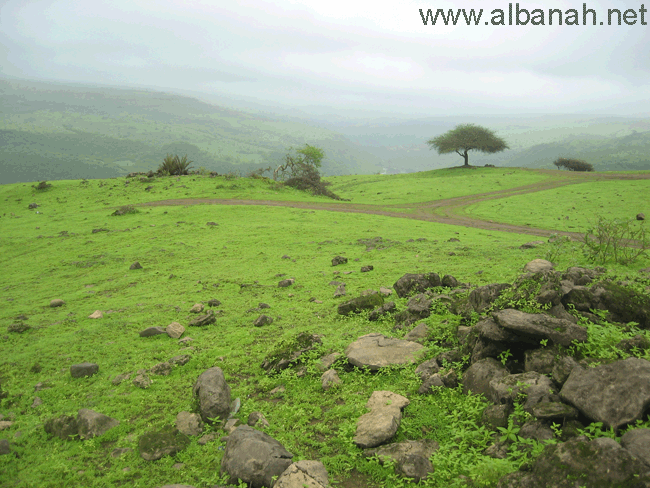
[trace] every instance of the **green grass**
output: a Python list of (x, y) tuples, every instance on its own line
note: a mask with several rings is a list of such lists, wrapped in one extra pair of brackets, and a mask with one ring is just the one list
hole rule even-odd
[(650, 219), (650, 180), (617, 181), (597, 181), (577, 184), (530, 194), (512, 196), (506, 198), (486, 201), (468, 206), (462, 211), (472, 216), (487, 220), (523, 225), (529, 224), (534, 227), (579, 232), (584, 232), (594, 221), (596, 215), (601, 215), (608, 219), (634, 219), (638, 213), (644, 213)]
[[(140, 459), (136, 442), (143, 433), (173, 423), (179, 411), (195, 411), (191, 386), (205, 369), (219, 365), (241, 406), (237, 417), (245, 423), (250, 412), (261, 410), (271, 424), (267, 431), (299, 459), (321, 459), (332, 481), (345, 483), (353, 472), (363, 486), (403, 486), (390, 469), (364, 458), (352, 442), (358, 419), (373, 390), (389, 390), (410, 398), (395, 440), (433, 438), (441, 444), (432, 460), (437, 470), (423, 486), (466, 486), (459, 476), (471, 476), (487, 485), (522, 464), (516, 457), (496, 461), (481, 454), (490, 442), (490, 432), (475, 426), (486, 403), (455, 390), (442, 390), (431, 396), (420, 396), (413, 366), (391, 369), (375, 374), (345, 368), (342, 360), (335, 364), (343, 385), (323, 392), (316, 360), (329, 352), (343, 353), (348, 344), (370, 331), (401, 338), (407, 331), (392, 331), (393, 321), (369, 322), (364, 315), (341, 318), (330, 280), (345, 281), (349, 298), (366, 289), (392, 285), (402, 274), (434, 271), (476, 285), (514, 280), (528, 261), (545, 255), (546, 246), (525, 251), (517, 248), (532, 237), (381, 216), (283, 207), (213, 205), (142, 207), (135, 213), (111, 217), (116, 207), (170, 198), (247, 198), (319, 203), (326, 200), (257, 180), (183, 176), (146, 183), (134, 181), (125, 186), (124, 179), (52, 182), (52, 188), (38, 193), (28, 184), (0, 185), (0, 247), (4, 271), (0, 276), (0, 382), (10, 397), (2, 401), (0, 413), (15, 424), (0, 433), (20, 456), (0, 456), (0, 486), (32, 487), (105, 486), (153, 487), (180, 482), (202, 488), (220, 483), (219, 466), (223, 452), (222, 431), (214, 428), (218, 439), (201, 447), (194, 437), (187, 451), (151, 463)], [(48, 438), (43, 429), (44, 421), (61, 414), (74, 414), (85, 407), (119, 419), (120, 425), (95, 440), (80, 442)], [(276, 343), (303, 331), (322, 334), (323, 345), (306, 359), (307, 373), (300, 378), (291, 370), (269, 377), (260, 367), (263, 358)], [(109, 380), (119, 374), (148, 368), (179, 354), (191, 354), (190, 363), (174, 368), (170, 376), (153, 376), (154, 384), (147, 390), (136, 389), (129, 380), (115, 387)], [(222, 302), (216, 324), (202, 328), (188, 328), (191, 305), (214, 298)], [(179, 321), (193, 340), (188, 348), (165, 336), (139, 338), (138, 332), (150, 326), (164, 326)], [(425, 320), (436, 336), (452, 340), (460, 318), (449, 314), (435, 314)], [(434, 182), (449, 192), (466, 184), (466, 175), (442, 172), (443, 176), (425, 175), (425, 182)], [(91, 378), (71, 379), (68, 366), (85, 361), (99, 363), (99, 374)], [(275, 322), (259, 329), (251, 325), (259, 313), (246, 313), (263, 301)], [(410, 175), (392, 178), (394, 193), (425, 183)], [(32, 328), (21, 334), (6, 331), (21, 313)], [(387, 248), (367, 251), (361, 240), (382, 236)], [(577, 254), (564, 254), (557, 266), (583, 264)], [(642, 260), (632, 268), (611, 265), (610, 270), (628, 274), (650, 263)], [(529, 183), (529, 172), (521, 171), (519, 179), (502, 180), (515, 187)], [(277, 288), (277, 282), (287, 276), (297, 279), (291, 288)], [(332, 268), (331, 259), (337, 255), (347, 256), (348, 264)], [(112, 450), (124, 447), (133, 449), (117, 459), (110, 456)], [(427, 360), (445, 349), (429, 344)], [(62, 308), (48, 307), (54, 297), (66, 300)], [(594, 347), (611, 347), (600, 333)], [(270, 397), (269, 391), (284, 384), (286, 392)], [(45, 382), (52, 388), (33, 392), (37, 382)], [(105, 312), (102, 319), (87, 318), (96, 309)], [(359, 273), (361, 265), (374, 265), (371, 273)], [(401, 311), (408, 301), (392, 296)], [(144, 269), (128, 270), (132, 262), (139, 261)], [(35, 395), (44, 403), (32, 408)], [(34, 210), (26, 208), (34, 201), (41, 206)], [(381, 205), (380, 196), (366, 203)], [(342, 191), (346, 179), (336, 178)], [(433, 198), (422, 194), (420, 202)]]

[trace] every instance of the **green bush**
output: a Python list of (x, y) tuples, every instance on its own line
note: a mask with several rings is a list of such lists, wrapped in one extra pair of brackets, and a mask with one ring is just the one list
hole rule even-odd
[(138, 210), (132, 205), (127, 205), (121, 207), (111, 214), (113, 216), (119, 216), (127, 214), (131, 214), (138, 213)]
[(158, 168), (157, 173), (164, 175), (188, 175), (189, 165), (193, 162), (188, 160), (186, 155), (181, 159), (178, 155), (172, 156), (171, 154), (167, 154), (162, 163)]
[(42, 181), (37, 185), (32, 185), (36, 190), (41, 191), (46, 190), (52, 187), (52, 185), (47, 183), (46, 181)]
[(650, 239), (647, 235), (643, 220), (637, 228), (633, 219), (624, 220), (616, 219), (609, 220), (599, 215), (598, 221), (589, 228), (585, 233), (583, 247), (583, 252), (588, 261), (602, 264), (611, 261), (624, 265), (629, 265), (642, 256), (646, 256), (646, 250), (650, 248)]
[(576, 159), (564, 158), (560, 157), (553, 164), (559, 168), (563, 167), (570, 171), (582, 171), (593, 172), (594, 170), (593, 165), (582, 160)]

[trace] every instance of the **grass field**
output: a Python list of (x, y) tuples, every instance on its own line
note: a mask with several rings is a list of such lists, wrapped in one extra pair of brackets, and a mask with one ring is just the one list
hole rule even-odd
[[(532, 236), (391, 217), (309, 209), (330, 201), (260, 180), (186, 176), (145, 182), (121, 179), (52, 182), (52, 187), (39, 193), (29, 184), (0, 185), (0, 249), (3, 264), (0, 276), (0, 382), (8, 397), (1, 401), (0, 419), (14, 423), (0, 432), (0, 439), (9, 439), (17, 456), (0, 456), (0, 487), (155, 487), (178, 482), (204, 488), (223, 482), (218, 472), (224, 445), (219, 427), (205, 429), (217, 438), (201, 447), (194, 437), (189, 447), (177, 455), (148, 463), (139, 456), (137, 442), (142, 433), (175, 423), (176, 413), (195, 410), (191, 387), (204, 369), (221, 366), (234, 397), (242, 399), (238, 417), (244, 424), (251, 411), (262, 411), (271, 425), (265, 430), (294, 454), (293, 460), (316, 459), (325, 464), (334, 487), (399, 487), (408, 484), (373, 460), (367, 460), (352, 442), (358, 420), (373, 390), (390, 390), (411, 400), (394, 440), (432, 438), (441, 444), (432, 461), (437, 470), (421, 486), (464, 487), (468, 476), (482, 486), (494, 486), (499, 477), (517, 469), (526, 460), (513, 454), (501, 461), (482, 454), (494, 434), (476, 425), (486, 403), (457, 389), (443, 389), (435, 395), (418, 395), (419, 380), (412, 366), (370, 374), (335, 364), (343, 385), (323, 392), (317, 358), (331, 352), (343, 353), (348, 344), (371, 331), (402, 338), (408, 330), (394, 331), (392, 319), (369, 322), (364, 314), (347, 318), (337, 315), (332, 280), (345, 281), (348, 299), (369, 288), (390, 287), (405, 273), (430, 272), (449, 274), (473, 286), (514, 280), (528, 261), (544, 257), (550, 245), (524, 250), (518, 248)], [(451, 170), (412, 175), (332, 177), (332, 190), (354, 203), (377, 206), (423, 202), (528, 185), (548, 180), (549, 176), (535, 171), (485, 168), (468, 173)], [(540, 227), (554, 229), (555, 220), (542, 215), (562, 216), (575, 205), (570, 222), (583, 222), (593, 215), (593, 203), (618, 200), (614, 216), (637, 213), (643, 200), (619, 197), (647, 187), (646, 180), (584, 183), (554, 190), (558, 198), (546, 198), (543, 192), (526, 195), (501, 211), (485, 202), (467, 209), (474, 215), (517, 223), (518, 212), (536, 211)], [(121, 424), (98, 438), (82, 442), (49, 438), (43, 428), (44, 421), (61, 414), (75, 414), (80, 408), (89, 408), (118, 419)], [(323, 346), (309, 354), (305, 376), (290, 369), (271, 377), (259, 367), (270, 348), (302, 331), (322, 334)], [(136, 206), (137, 213), (111, 216), (117, 206), (176, 198), (250, 199), (295, 202), (297, 208), (241, 205)], [(111, 381), (116, 375), (148, 368), (180, 354), (191, 354), (191, 360), (167, 376), (152, 376), (153, 384), (145, 391), (126, 381), (115, 387)], [(212, 299), (222, 301), (216, 325), (188, 328), (191, 305)], [(437, 339), (453, 342), (460, 318), (440, 309), (425, 321)], [(165, 326), (176, 320), (194, 341), (183, 345), (166, 336), (142, 338), (137, 333), (151, 326)], [(589, 347), (604, 351), (631, 333), (600, 328)], [(641, 259), (629, 267), (608, 263), (609, 274), (635, 279), (650, 260)], [(69, 366), (84, 361), (99, 363), (99, 373), (91, 378), (71, 379)], [(246, 312), (263, 301), (275, 322), (259, 329), (252, 325), (259, 312)], [(587, 264), (579, 252), (565, 253), (558, 257), (557, 269)], [(6, 331), (24, 313), (31, 328), (22, 334)], [(429, 344), (425, 360), (445, 350), (438, 342)], [(383, 249), (368, 249), (364, 241), (381, 236)], [(289, 276), (297, 280), (290, 288), (277, 288), (278, 281)], [(331, 258), (346, 255), (349, 263), (332, 268)], [(64, 299), (64, 307), (49, 308), (50, 299)], [(110, 456), (116, 447), (132, 449), (118, 457)], [(400, 311), (408, 300), (392, 296)], [(100, 320), (87, 317), (98, 309), (105, 314)], [(270, 396), (271, 389), (284, 385), (285, 392)], [(35, 392), (34, 385), (45, 382), (50, 388)], [(371, 273), (359, 273), (366, 264), (375, 266)], [(137, 260), (144, 269), (128, 269)], [(36, 395), (44, 403), (32, 407)]]

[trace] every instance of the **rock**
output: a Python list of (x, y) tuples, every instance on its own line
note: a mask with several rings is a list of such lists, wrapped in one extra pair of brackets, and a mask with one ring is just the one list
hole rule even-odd
[(41, 398), (37, 396), (38, 397), (35, 397), (33, 402), (31, 406), (33, 408), (37, 407), (43, 404), (43, 402)]
[(620, 440), (621, 446), (628, 450), (631, 455), (641, 461), (650, 469), (650, 429), (646, 428), (638, 428), (636, 429), (630, 430), (623, 435)]
[(409, 400), (402, 396), (388, 391), (374, 391), (366, 405), (371, 411), (361, 416), (357, 423), (357, 428), (355, 436), (353, 440), (358, 447), (365, 448), (369, 448), (379, 446), (388, 440), (393, 437), (399, 427), (401, 420), (401, 409), (409, 404)]
[(360, 272), (368, 272), (374, 270), (374, 267), (371, 265), (367, 265), (369, 266), (365, 266), (361, 267)]
[(204, 305), (201, 303), (197, 303), (193, 305), (190, 310), (190, 313), (201, 313), (204, 309)]
[(519, 249), (532, 249), (545, 244), (545, 242), (540, 240), (536, 241), (531, 241), (521, 245)]
[(116, 386), (120, 384), (124, 381), (129, 379), (131, 375), (131, 373), (126, 373), (118, 375), (112, 380), (112, 382), (111, 383)]
[(346, 295), (345, 284), (341, 284), (339, 285), (338, 285), (334, 294), (334, 298), (337, 298), (341, 296), (345, 296)]
[(644, 336), (637, 334), (633, 338), (621, 340), (615, 347), (630, 354), (635, 348), (640, 352), (650, 349), (650, 341)]
[(577, 419), (578, 415), (578, 410), (571, 406), (560, 402), (542, 402), (532, 407), (531, 412), (537, 419), (549, 421), (560, 421)]
[(385, 296), (389, 296), (394, 292), (388, 288), (381, 286), (379, 292), (381, 295)]
[(212, 324), (216, 322), (216, 318), (212, 310), (208, 310), (205, 315), (201, 315), (195, 318), (190, 321), (189, 326), (204, 326)]
[(179, 431), (188, 436), (197, 436), (201, 434), (203, 430), (204, 423), (201, 419), (200, 415), (183, 411), (176, 415), (176, 427)]
[(0, 439), (0, 455), (4, 455), (12, 453), (11, 448), (9, 442), (7, 439)]
[(249, 414), (247, 421), (247, 425), (251, 427), (265, 428), (270, 426), (262, 412), (254, 411)]
[(172, 322), (166, 327), (165, 331), (169, 337), (175, 339), (179, 339), (185, 331), (185, 329), (180, 323), (176, 322)]
[(204, 422), (210, 424), (214, 423), (216, 419), (223, 420), (228, 418), (230, 411), (231, 393), (229, 385), (227, 384), (222, 370), (218, 367), (213, 367), (203, 372), (198, 378), (193, 388), (193, 395), (198, 398), (200, 414)]
[(70, 373), (73, 378), (89, 377), (94, 375), (98, 372), (99, 366), (95, 363), (91, 363), (85, 362), (78, 364), (72, 365), (70, 368)]
[(428, 296), (424, 294), (417, 294), (407, 302), (407, 309), (411, 314), (416, 315), (422, 318), (427, 318), (430, 314), (430, 309), (432, 304), (432, 300), (428, 298)]
[(341, 256), (337, 256), (332, 259), (332, 266), (336, 266), (342, 264), (347, 264), (348, 260), (348, 258)]
[(438, 373), (434, 373), (426, 378), (418, 390), (418, 394), (432, 394), (432, 387), (444, 387), (445, 385), (443, 381), (442, 376)]
[(335, 369), (330, 369), (323, 374), (321, 378), (322, 386), (322, 390), (327, 390), (336, 385), (342, 383)]
[(328, 474), (324, 466), (320, 461), (303, 460), (292, 464), (280, 475), (273, 486), (275, 488), (301, 488), (305, 487), (312, 488), (330, 488)]
[(129, 269), (131, 270), (138, 269), (142, 269), (142, 267), (139, 262), (134, 262), (130, 267)]
[(318, 344), (322, 344), (322, 341), (318, 335), (310, 334), (303, 332), (286, 341), (280, 341), (267, 355), (262, 363), (261, 367), (270, 373), (279, 371), (287, 368), (297, 360), (304, 353), (314, 348)]
[(503, 328), (517, 335), (531, 340), (538, 343), (540, 340), (547, 339), (553, 341), (553, 343), (567, 347), (571, 346), (573, 341), (580, 342), (587, 342), (587, 329), (567, 320), (559, 319), (543, 314), (531, 314), (512, 309), (507, 309), (493, 313), (492, 315), (497, 324)]
[(414, 342), (385, 337), (381, 334), (377, 333), (371, 333), (361, 337), (347, 347), (345, 353), (349, 363), (360, 368), (367, 367), (371, 370), (376, 370), (386, 366), (398, 364), (406, 364), (415, 362), (426, 349), (421, 345)]
[(467, 394), (470, 392), (474, 394), (481, 394), (488, 398), (491, 396), (490, 381), (506, 376), (508, 373), (505, 367), (500, 362), (493, 358), (486, 358), (472, 364), (465, 372), (462, 379), (463, 387), (463, 393)]
[(139, 336), (142, 337), (148, 337), (167, 334), (167, 333), (166, 329), (160, 326), (153, 326), (155, 327), (150, 327), (140, 332), (139, 331)]
[(545, 441), (553, 439), (555, 435), (552, 429), (547, 425), (540, 421), (536, 420), (526, 422), (522, 425), (517, 435), (520, 437), (527, 439), (534, 439), (541, 443)]
[(425, 340), (428, 336), (429, 332), (429, 327), (424, 323), (420, 323), (405, 336), (404, 340), (416, 342), (420, 343)]
[(208, 306), (212, 307), (216, 307), (221, 305), (221, 303), (219, 300), (215, 299), (210, 299), (212, 300), (208, 300)]
[(331, 368), (331, 367), (341, 355), (340, 353), (332, 353), (322, 357), (317, 365), (317, 367), (320, 371), (324, 372)]
[(256, 327), (260, 327), (271, 324), (273, 321), (272, 317), (262, 314), (256, 319), (255, 320), (253, 324)]
[(557, 361), (555, 363), (551, 372), (551, 377), (557, 384), (562, 385), (565, 383), (571, 372), (574, 368), (579, 367), (579, 365), (572, 356), (563, 356)]
[(139, 388), (144, 389), (148, 388), (153, 383), (152, 381), (148, 376), (148, 375), (143, 372), (138, 372), (132, 382), (134, 386), (135, 386)]
[(119, 421), (103, 414), (87, 409), (82, 409), (78, 411), (77, 420), (78, 434), (82, 440), (89, 439), (98, 436), (100, 436), (115, 426), (119, 425)]
[(547, 349), (533, 349), (525, 351), (524, 356), (524, 368), (525, 372), (529, 372), (534, 371), (545, 375), (549, 375), (551, 374), (556, 363), (556, 359), (555, 358), (556, 354), (554, 351)]
[(50, 301), (50, 307), (56, 308), (54, 307), (59, 307), (65, 304), (65, 303), (63, 300), (59, 299), (54, 299)]
[(20, 324), (12, 324), (8, 326), (7, 331), (7, 332), (14, 333), (22, 333), (32, 328), (28, 324), (22, 323), (18, 323)]
[(415, 373), (423, 380), (432, 375), (438, 372), (440, 368), (436, 360), (432, 359), (422, 363), (416, 368)]
[(442, 286), (450, 288), (455, 288), (459, 286), (460, 284), (458, 281), (454, 276), (450, 275), (444, 275), (441, 281), (441, 286)]
[(439, 448), (439, 444), (435, 441), (430, 439), (423, 439), (418, 441), (408, 440), (398, 443), (389, 444), (378, 448), (364, 450), (364, 456), (368, 457), (377, 456), (383, 465), (385, 458), (389, 458), (395, 463), (394, 468), (397, 474), (403, 477), (413, 479), (413, 483), (418, 483), (422, 480), (426, 479), (428, 475), (435, 470), (429, 459)]
[(174, 365), (182, 366), (188, 363), (191, 358), (191, 356), (187, 354), (182, 354), (184, 355), (180, 355), (172, 357), (168, 362), (173, 365), (176, 364)]
[(286, 279), (281, 281), (278, 283), (278, 287), (288, 287), (295, 283), (295, 279), (289, 278), (291, 279)]
[(348, 315), (352, 313), (357, 313), (363, 310), (371, 310), (384, 304), (383, 297), (376, 293), (370, 295), (362, 296), (349, 300), (338, 305), (338, 313), (341, 315)]
[(99, 310), (96, 310), (96, 311), (89, 315), (88, 318), (92, 319), (96, 319), (104, 317), (103, 316), (103, 312)]
[(482, 424), (494, 431), (498, 431), (498, 427), (506, 428), (508, 425), (508, 419), (513, 410), (512, 406), (507, 404), (502, 404), (498, 405), (488, 405), (483, 412), (481, 419)]
[(519, 394), (524, 394), (526, 399), (523, 405), (524, 410), (531, 411), (532, 407), (541, 402), (548, 401), (553, 401), (556, 397), (557, 393), (550, 379), (546, 376), (533, 371), (524, 373), (508, 375), (490, 380), (489, 385), (489, 399), (496, 404), (513, 404), (518, 398)]
[(571, 404), (587, 417), (596, 422), (602, 422), (605, 429), (612, 427), (616, 430), (627, 424), (643, 418), (643, 414), (650, 401), (650, 362), (643, 359), (630, 358), (591, 368), (574, 368), (564, 384), (560, 393), (562, 400)]
[(511, 285), (507, 283), (495, 283), (476, 288), (470, 292), (468, 299), (469, 303), (476, 313), (481, 313), (487, 309), (500, 295), (505, 289), (510, 288)]
[(391, 301), (385, 303), (379, 307), (371, 311), (368, 316), (368, 320), (373, 321), (378, 320), (382, 316), (386, 314), (394, 312), (396, 308), (395, 302)]
[(86, 409), (80, 409), (76, 419), (68, 415), (62, 415), (58, 417), (50, 419), (45, 422), (44, 429), (46, 433), (60, 438), (66, 440), (77, 437), (83, 440), (92, 438), (103, 434), (112, 428), (118, 425), (119, 421), (97, 412)]
[(229, 476), (228, 484), (236, 484), (241, 480), (252, 488), (273, 487), (273, 476), (279, 476), (292, 464), (291, 459), (294, 455), (289, 452), (276, 440), (264, 433), (253, 429), (247, 425), (243, 425), (236, 428), (227, 438), (225, 450), (221, 463), (221, 471)]
[(441, 279), (437, 273), (415, 274), (406, 273), (393, 285), (394, 290), (401, 299), (415, 293), (423, 293), (428, 289), (441, 286)]
[(638, 221), (642, 221), (645, 220), (645, 214), (643, 213), (638, 213), (636, 216), (636, 220)]
[(554, 268), (552, 263), (546, 260), (542, 259), (536, 259), (527, 263), (524, 267), (524, 271), (527, 272), (536, 273), (553, 270)]
[(30, 203), (28, 206), (29, 209), (34, 209), (39, 207), (40, 206), (36, 203)]
[(0, 421), (0, 431), (10, 428), (13, 424), (13, 422), (11, 421)]
[(497, 488), (558, 488), (597, 487), (601, 488), (644, 487), (650, 483), (650, 476), (646, 475), (647, 467), (642, 462), (632, 457), (630, 453), (611, 438), (598, 438), (588, 442), (583, 437), (569, 440), (563, 443), (547, 445), (542, 452), (533, 462), (528, 471), (519, 471), (505, 476), (499, 480)]
[(164, 376), (168, 376), (171, 372), (172, 368), (172, 365), (168, 362), (162, 362), (160, 363), (159, 363), (154, 366), (149, 370), (151, 374)]
[(139, 438), (138, 445), (141, 457), (147, 461), (154, 461), (160, 459), (165, 456), (173, 455), (185, 449), (190, 443), (189, 437), (171, 426), (167, 426), (160, 430), (146, 433)]
[(563, 305), (561, 303), (554, 306), (549, 309), (547, 313), (552, 316), (561, 319), (567, 320), (577, 324), (577, 318), (567, 312)]

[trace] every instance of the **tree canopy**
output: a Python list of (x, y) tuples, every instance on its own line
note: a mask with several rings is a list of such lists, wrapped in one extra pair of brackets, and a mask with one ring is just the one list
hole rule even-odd
[(563, 167), (571, 171), (585, 171), (590, 172), (594, 171), (593, 165), (583, 160), (577, 159), (572, 159), (560, 157), (554, 163), (555, 166), (559, 168)]
[(460, 124), (455, 128), (440, 136), (430, 139), (427, 143), (431, 149), (436, 149), (439, 154), (443, 154), (455, 152), (464, 158), (464, 165), (469, 166), (469, 158), (468, 153), (471, 149), (486, 153), (494, 153), (502, 151), (509, 148), (504, 140), (496, 136), (493, 131), (473, 124)]

